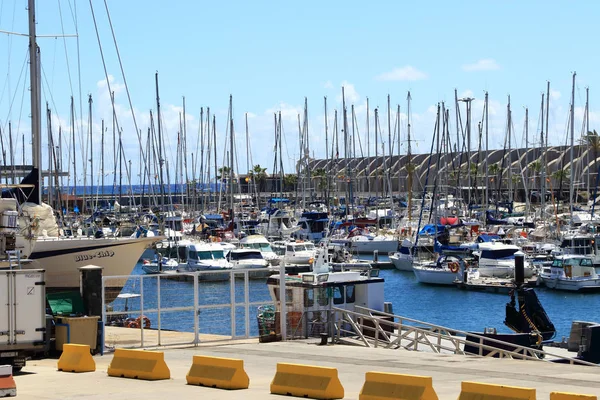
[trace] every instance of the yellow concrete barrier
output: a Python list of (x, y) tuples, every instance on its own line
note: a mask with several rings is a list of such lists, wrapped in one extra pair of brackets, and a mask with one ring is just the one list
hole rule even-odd
[(194, 355), (192, 365), (186, 377), (187, 383), (191, 385), (198, 385), (226, 389), (247, 389), (249, 386), (249, 378), (244, 369), (243, 360), (226, 358), (204, 356)]
[(57, 364), (58, 371), (73, 372), (94, 372), (96, 368), (95, 362), (90, 352), (90, 345), (72, 344), (64, 344), (62, 353)]
[(550, 395), (550, 400), (597, 400), (598, 398), (594, 395), (580, 394), (561, 392), (551, 392)]
[(344, 389), (339, 380), (338, 376), (338, 372), (336, 368), (321, 367), (305, 365), (282, 363), (278, 363), (276, 373), (270, 387), (271, 394), (278, 394), (317, 399), (340, 399), (344, 397)]
[(359, 400), (383, 400), (388, 399), (431, 400), (438, 400), (438, 397), (432, 386), (432, 377), (376, 372), (367, 372), (364, 384), (359, 395)]
[(469, 382), (462, 382), (461, 387), (461, 392), (458, 400), (536, 400), (536, 390), (532, 388), (527, 388), (499, 385)]
[(108, 375), (115, 377), (122, 377), (147, 380), (153, 380), (170, 379), (170, 371), (164, 360), (164, 353), (156, 351), (133, 350), (125, 349), (116, 349), (112, 360), (108, 368)]

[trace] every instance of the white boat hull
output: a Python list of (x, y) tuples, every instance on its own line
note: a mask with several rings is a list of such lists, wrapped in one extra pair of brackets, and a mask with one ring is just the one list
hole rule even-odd
[(575, 279), (561, 278), (543, 277), (542, 281), (545, 286), (551, 289), (557, 290), (570, 291), (589, 291), (596, 290), (600, 291), (600, 278), (590, 279)]
[(429, 268), (418, 266), (413, 266), (413, 271), (418, 282), (427, 284), (438, 285), (453, 285), (455, 280), (458, 278), (458, 273), (453, 272), (445, 269)]
[(392, 263), (397, 270), (402, 271), (413, 271), (413, 258), (411, 255), (401, 254), (397, 254), (393, 255), (390, 255), (389, 258)]
[[(101, 266), (103, 276), (129, 276), (145, 249), (163, 238), (159, 237), (146, 237), (144, 238), (104, 238), (100, 239), (90, 238), (63, 239), (53, 238), (38, 238), (33, 252), (30, 257), (34, 261), (26, 268), (45, 268), (46, 288), (51, 289), (78, 289), (80, 285), (80, 273), (78, 268), (89, 265)], [(121, 289), (126, 280), (124, 278), (120, 284), (109, 285)]]
[(381, 254), (386, 254), (397, 251), (399, 243), (397, 239), (393, 238), (381, 237), (370, 238), (364, 237), (353, 239), (351, 241), (351, 252), (362, 254), (371, 254), (375, 251), (377, 251)]

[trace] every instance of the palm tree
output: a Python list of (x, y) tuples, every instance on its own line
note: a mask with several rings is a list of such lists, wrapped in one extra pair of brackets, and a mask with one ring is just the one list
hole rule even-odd
[(598, 174), (598, 156), (600, 152), (600, 137), (596, 130), (587, 132), (586, 137), (585, 136), (589, 148), (592, 152), (594, 157), (594, 169)]
[(229, 176), (230, 172), (230, 168), (226, 166), (223, 166), (218, 169), (218, 171), (219, 175), (216, 176), (217, 180), (222, 180), (220, 181), (226, 182), (226, 181)]
[(291, 191), (294, 191), (298, 180), (298, 178), (296, 174), (286, 174), (283, 179), (285, 189), (286, 188), (291, 187)]
[(259, 191), (260, 192), (264, 191), (267, 177), (267, 173), (266, 172), (267, 168), (263, 168), (258, 164), (254, 166), (252, 170), (248, 172), (248, 176), (256, 183), (258, 183), (258, 187)]

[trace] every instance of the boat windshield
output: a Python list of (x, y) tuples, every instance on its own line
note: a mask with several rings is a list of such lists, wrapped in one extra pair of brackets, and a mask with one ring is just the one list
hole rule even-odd
[(481, 254), (481, 258), (496, 259), (510, 259), (514, 258), (514, 254), (519, 250), (517, 249), (500, 249), (496, 250), (483, 250)]
[(198, 260), (202, 261), (203, 260), (224, 259), (224, 252), (221, 250), (213, 250), (211, 251), (207, 250), (205, 251), (190, 251), (189, 258), (191, 259)]
[(260, 252), (231, 252), (230, 255), (230, 260), (234, 261), (245, 260), (254, 260), (261, 259), (263, 258)]
[(273, 251), (269, 243), (245, 243), (241, 246), (244, 248), (253, 249), (261, 250), (259, 251), (266, 252), (271, 252)]
[(302, 244), (288, 245), (287, 248), (288, 251), (300, 251), (313, 250), (315, 249), (314, 244), (310, 243), (305, 243), (307, 244)]

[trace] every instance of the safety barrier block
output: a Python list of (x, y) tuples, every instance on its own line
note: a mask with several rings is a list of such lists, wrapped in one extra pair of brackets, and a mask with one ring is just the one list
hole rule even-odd
[(550, 400), (596, 400), (599, 398), (598, 397), (594, 395), (580, 394), (561, 392), (551, 392), (550, 395)]
[(96, 368), (95, 362), (90, 352), (90, 345), (72, 344), (64, 344), (62, 353), (57, 364), (58, 371), (73, 372), (94, 372)]
[(147, 380), (155, 380), (170, 379), (170, 371), (164, 360), (164, 353), (156, 351), (135, 350), (129, 349), (116, 349), (112, 360), (108, 368), (108, 375), (115, 377), (122, 377)]
[(344, 397), (344, 389), (338, 377), (338, 372), (336, 368), (323, 367), (284, 363), (278, 363), (275, 376), (271, 384), (270, 389), (272, 394), (290, 395), (292, 396), (326, 400), (329, 399), (340, 399)]
[(14, 380), (13, 375), (12, 365), (2, 365), (0, 368), (0, 397), (14, 397), (17, 395), (16, 388), (16, 384)]
[(527, 388), (490, 384), (471, 382), (462, 382), (461, 387), (461, 392), (458, 400), (536, 400), (536, 390), (532, 388)]
[(432, 377), (378, 372), (367, 372), (364, 384), (359, 395), (359, 400), (407, 399), (414, 400), (438, 400), (438, 397), (432, 386)]
[(212, 387), (224, 389), (247, 389), (249, 386), (249, 378), (244, 369), (243, 360), (226, 358), (195, 355), (193, 358), (193, 363), (186, 377), (187, 383), (191, 385), (196, 385)]

